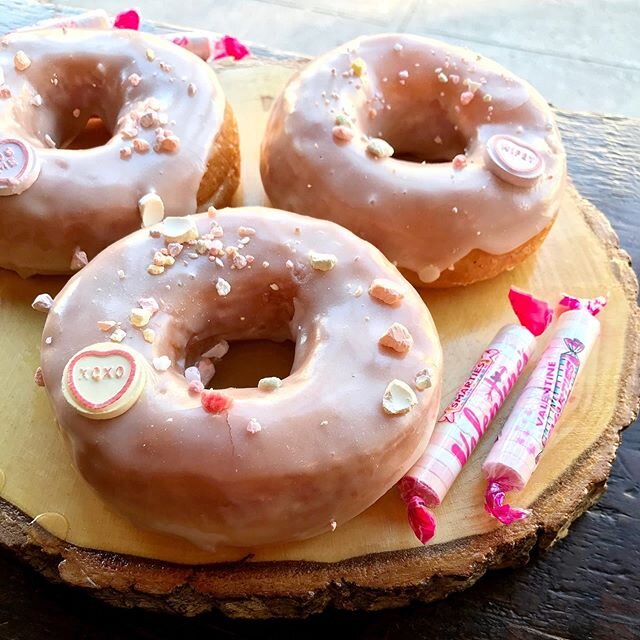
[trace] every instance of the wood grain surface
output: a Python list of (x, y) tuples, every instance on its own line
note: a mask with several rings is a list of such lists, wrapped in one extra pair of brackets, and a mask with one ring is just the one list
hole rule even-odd
[[(339, 623), (343, 631), (371, 637), (525, 637), (636, 637), (640, 617), (638, 609), (638, 554), (633, 540), (639, 529), (637, 470), (639, 466), (637, 429), (627, 434), (632, 446), (635, 435), (635, 452), (626, 438), (616, 464), (610, 490), (598, 507), (578, 522), (569, 541), (529, 568), (513, 574), (500, 573), (486, 578), (475, 588), (436, 605), (418, 606), (396, 612), (363, 615), (326, 614), (310, 624), (298, 622), (243, 623), (227, 621), (213, 614), (194, 621), (182, 621), (140, 612), (113, 612), (79, 594), (47, 586), (3, 557), (0, 566), (6, 573), (5, 588), (0, 588), (0, 637), (142, 637), (161, 638), (184, 634), (215, 633), (219, 637), (293, 636), (318, 637)], [(559, 114), (570, 156), (570, 171), (581, 192), (597, 204), (619, 227), (625, 248), (639, 257), (633, 218), (638, 206), (638, 175), (640, 139), (638, 123), (629, 120), (573, 114)], [(0, 2), (0, 31), (5, 17), (6, 2)], [(347, 583), (341, 597), (348, 601), (352, 596)]]

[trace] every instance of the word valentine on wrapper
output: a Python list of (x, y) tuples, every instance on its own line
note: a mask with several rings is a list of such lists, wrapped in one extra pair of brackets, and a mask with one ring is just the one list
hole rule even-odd
[(432, 437), (423, 455), (399, 483), (400, 493), (407, 507), (410, 526), (423, 545), (435, 535), (436, 522), (430, 508), (439, 506), (488, 427), (509, 394), (528, 361), (536, 342), (536, 337), (543, 333), (552, 320), (552, 311), (548, 304), (512, 287), (509, 293), (509, 300), (521, 324), (509, 324), (501, 328), (491, 343), (482, 354), (470, 374), (436, 424)]
[(600, 321), (595, 317), (607, 302), (607, 298), (582, 299), (564, 295), (559, 305), (564, 311), (559, 319), (552, 337), (482, 467), (488, 483), (485, 495), (485, 510), (504, 524), (525, 518), (530, 511), (513, 507), (505, 503), (505, 494), (510, 491), (523, 489), (531, 477), (538, 464), (541, 455), (570, 397), (577, 379), (600, 333)]

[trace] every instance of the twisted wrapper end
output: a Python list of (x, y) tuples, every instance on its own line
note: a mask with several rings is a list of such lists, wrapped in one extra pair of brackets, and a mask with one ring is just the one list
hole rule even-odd
[(413, 496), (407, 502), (407, 512), (409, 523), (413, 532), (422, 544), (426, 544), (434, 536), (436, 528), (436, 521), (434, 516), (427, 507), (423, 499), (418, 496)]
[(508, 504), (505, 504), (505, 494), (513, 487), (498, 480), (493, 480), (488, 482), (487, 488), (485, 494), (485, 511), (505, 525), (508, 525), (516, 521), (524, 519), (530, 515), (531, 511), (529, 510), (512, 507)]

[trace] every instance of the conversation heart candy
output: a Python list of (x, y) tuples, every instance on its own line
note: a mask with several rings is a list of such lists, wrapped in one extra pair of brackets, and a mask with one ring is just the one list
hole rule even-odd
[(77, 352), (69, 361), (65, 367), (62, 378), (62, 391), (66, 401), (84, 416), (94, 419), (107, 419), (117, 417), (131, 408), (139, 398), (145, 384), (148, 365), (140, 353), (129, 347), (106, 342), (93, 344)]
[(27, 142), (13, 138), (0, 139), (0, 196), (18, 195), (30, 187), (38, 178), (40, 171), (40, 164), (39, 159), (34, 150)]
[(489, 168), (499, 178), (515, 186), (528, 187), (535, 183), (542, 174), (544, 169), (544, 162), (540, 153), (520, 139), (509, 135), (497, 134), (489, 139), (486, 146), (486, 157)]

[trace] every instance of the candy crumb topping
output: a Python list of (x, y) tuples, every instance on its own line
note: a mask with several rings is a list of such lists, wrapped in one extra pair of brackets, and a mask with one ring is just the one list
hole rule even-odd
[(248, 423), (246, 429), (250, 434), (255, 434), (261, 431), (262, 427), (260, 423), (257, 419), (253, 418), (251, 418)]
[(281, 387), (283, 381), (279, 378), (274, 376), (275, 377), (266, 377), (259, 380), (258, 385), (258, 389), (264, 391), (273, 391)]
[(50, 309), (53, 303), (53, 299), (50, 294), (46, 293), (37, 295), (31, 305), (33, 309), (42, 312), (47, 313)]
[(392, 324), (386, 332), (379, 338), (379, 344), (384, 347), (389, 348), (399, 353), (405, 353), (409, 351), (413, 344), (413, 339), (408, 329), (400, 323), (397, 322)]
[(404, 294), (402, 288), (391, 280), (380, 278), (373, 281), (369, 288), (369, 294), (373, 297), (388, 305), (394, 305), (400, 302), (404, 298)]
[(309, 254), (309, 260), (310, 264), (314, 270), (325, 271), (323, 272), (329, 271), (335, 267), (338, 261), (337, 257), (335, 255), (326, 253), (320, 253), (312, 251)]
[(417, 398), (413, 390), (404, 382), (395, 378), (387, 386), (384, 392), (382, 402), (383, 410), (389, 415), (402, 415), (407, 413), (418, 403)]

